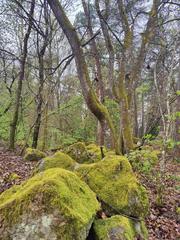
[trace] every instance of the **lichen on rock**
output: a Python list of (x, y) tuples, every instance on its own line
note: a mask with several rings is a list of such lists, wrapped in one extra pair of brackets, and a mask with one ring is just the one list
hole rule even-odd
[(123, 213), (130, 216), (141, 217), (143, 218), (147, 214), (148, 210), (148, 201), (146, 189), (139, 183), (134, 174), (132, 170), (131, 166), (126, 157), (114, 155), (109, 155), (99, 162), (92, 164), (83, 164), (76, 169), (76, 173), (84, 180), (97, 195), (99, 200), (103, 203), (103, 207), (109, 216), (110, 215), (121, 213)]
[(109, 218), (96, 220), (93, 225), (94, 232), (95, 236), (95, 240), (132, 240), (136, 239), (140, 236), (140, 239), (147, 239), (147, 230), (144, 224), (144, 222), (139, 222), (120, 215), (116, 215)]
[(85, 240), (87, 236), (97, 210), (99, 209), (99, 204), (96, 198), (96, 196), (85, 183), (80, 180), (75, 174), (66, 170), (57, 168), (55, 169), (50, 169), (33, 177), (19, 186), (14, 186), (0, 195), (0, 240), (7, 240), (11, 239), (16, 240), (25, 239), (32, 240), (40, 239), (47, 240), (51, 239), (54, 240), (69, 240), (74, 239), (81, 240)]
[(43, 152), (37, 149), (27, 148), (24, 156), (24, 159), (28, 161), (38, 161), (47, 156), (46, 155), (44, 152)]

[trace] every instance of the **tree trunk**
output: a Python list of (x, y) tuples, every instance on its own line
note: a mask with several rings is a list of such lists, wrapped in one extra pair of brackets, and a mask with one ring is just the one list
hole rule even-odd
[(130, 121), (130, 117), (128, 103), (128, 99), (125, 84), (125, 60), (124, 58), (121, 62), (120, 66), (119, 83), (119, 97), (120, 115), (120, 131), (119, 135), (121, 136), (122, 133), (123, 138), (123, 142), (125, 150), (125, 152), (128, 152), (134, 148), (132, 132), (132, 126)]
[[(102, 76), (100, 59), (99, 52), (96, 44), (96, 40), (94, 39), (93, 39), (90, 44), (91, 48), (95, 61), (96, 68), (95, 73), (95, 77), (98, 84), (98, 97), (100, 102), (103, 103), (104, 99), (104, 86)], [(103, 119), (100, 123), (98, 120), (97, 130), (98, 128), (97, 132), (98, 136), (97, 135), (98, 143), (100, 146), (104, 146), (105, 132), (105, 122)], [(93, 32), (91, 19), (89, 10), (85, 0), (82, 0), (82, 3), (84, 10), (85, 15), (88, 22), (87, 25), (89, 37), (92, 38), (94, 34)]]
[(60, 0), (48, 0), (48, 2), (56, 18), (63, 30), (71, 46), (75, 59), (78, 74), (82, 90), (83, 95), (87, 105), (91, 112), (95, 115), (97, 119), (101, 122), (106, 120), (109, 127), (112, 133), (115, 144), (115, 149), (117, 154), (120, 154), (120, 151), (118, 141), (117, 142), (118, 137), (112, 120), (106, 107), (98, 100), (97, 95), (96, 95), (91, 83), (85, 58), (81, 44), (77, 34), (74, 28), (67, 17), (59, 1)]
[(48, 101), (45, 106), (44, 116), (44, 120), (43, 133), (42, 147), (42, 151), (45, 151), (47, 147), (48, 132)]
[(109, 57), (108, 62), (108, 80), (110, 92), (110, 97), (113, 97), (114, 83), (114, 58), (115, 60), (114, 55), (114, 49), (111, 41), (111, 37), (108, 31), (108, 28), (106, 24), (107, 18), (109, 14), (109, 1), (105, 1), (106, 10), (105, 8), (106, 13), (102, 16), (101, 11), (100, 12), (99, 0), (95, 0), (95, 5), (96, 9), (100, 22), (101, 26), (105, 41), (105, 44), (108, 51)]
[(39, 56), (39, 87), (37, 97), (37, 109), (36, 111), (37, 115), (34, 126), (33, 139), (32, 146), (33, 148), (37, 148), (39, 133), (41, 122), (42, 111), (43, 97), (44, 79), (44, 62), (43, 55), (42, 55)]
[(145, 120), (144, 117), (144, 93), (142, 93), (141, 100), (141, 126), (140, 137), (142, 138), (144, 136), (144, 132), (145, 128), (144, 121)]
[[(51, 40), (52, 32), (52, 27), (50, 24), (49, 20), (48, 5), (46, 0), (44, 0), (44, 14), (45, 28), (45, 32), (43, 38), (43, 43), (41, 49), (39, 46), (39, 33), (37, 36), (37, 49), (38, 53), (39, 69), (39, 86), (37, 96), (37, 105), (36, 114), (37, 114), (34, 126), (33, 138), (32, 145), (33, 148), (37, 148), (39, 135), (40, 130), (42, 113), (43, 97), (43, 93), (45, 80), (44, 73), (44, 57), (46, 49), (49, 43), (49, 37)], [(50, 31), (48, 30), (51, 29)]]
[(10, 149), (14, 149), (15, 140), (17, 124), (18, 123), (19, 113), (20, 104), (22, 91), (22, 87), (25, 75), (25, 67), (28, 49), (28, 42), (32, 27), (32, 18), (34, 11), (35, 4), (35, 0), (32, 0), (30, 9), (28, 22), (29, 22), (28, 28), (23, 41), (23, 49), (22, 56), (20, 62), (20, 69), (18, 83), (16, 94), (16, 100), (14, 112), (12, 121), (10, 125), (10, 142), (9, 147)]
[(134, 135), (135, 137), (139, 137), (138, 124), (138, 114), (137, 103), (137, 99), (136, 92), (134, 89), (133, 97), (133, 101), (134, 111), (134, 115), (133, 113), (134, 117)]

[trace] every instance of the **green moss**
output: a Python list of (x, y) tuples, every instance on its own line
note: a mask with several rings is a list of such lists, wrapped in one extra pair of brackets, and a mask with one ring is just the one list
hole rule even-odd
[(128, 158), (133, 167), (134, 170), (139, 172), (146, 173), (146, 174), (150, 173), (153, 167), (157, 164), (158, 160), (157, 151), (155, 151), (145, 148), (147, 149), (137, 150), (133, 151), (128, 154)]
[[(63, 169), (50, 169), (42, 173), (38, 174), (26, 182), (19, 186), (15, 186), (0, 195), (0, 216), (3, 232), (0, 233), (3, 240), (9, 239), (10, 233), (19, 239), (23, 239), (24, 235), (18, 238), (19, 234), (26, 234), (26, 229), (31, 229), (31, 232), (27, 234), (32, 234), (32, 239), (40, 239), (39, 235), (43, 235), (43, 239), (51, 239), (50, 235), (46, 236), (43, 229), (48, 226), (46, 221), (45, 226), (41, 226), (44, 222), (39, 223), (41, 217), (48, 219), (49, 217), (50, 229), (48, 227), (48, 234), (55, 235), (57, 239), (74, 239), (75, 235), (77, 240), (86, 238), (89, 229), (97, 210), (99, 209), (99, 203), (97, 202), (95, 194), (90, 190), (88, 186), (84, 183), (74, 174)], [(39, 224), (37, 232), (32, 231), (35, 226), (30, 223), (35, 221)]]
[[(86, 148), (88, 153), (89, 153), (90, 158), (89, 162), (94, 163), (92, 162), (97, 162), (101, 160), (102, 160), (101, 150), (100, 147), (95, 144), (89, 144)], [(103, 152), (105, 156), (107, 151), (106, 149), (107, 148), (103, 147)]]
[(37, 149), (27, 148), (25, 154), (24, 159), (28, 161), (37, 161), (47, 156), (46, 155), (46, 154)]
[(125, 214), (139, 217), (143, 217), (147, 214), (148, 208), (148, 202), (147, 195), (146, 191), (144, 187), (140, 185), (132, 171), (131, 166), (126, 157), (114, 155), (109, 155), (103, 160), (97, 163), (91, 164), (84, 164), (79, 167), (76, 171), (79, 176), (84, 180), (97, 195), (100, 200), (104, 203), (106, 211), (108, 211), (108, 214), (112, 214), (120, 212)]
[(132, 220), (122, 216), (117, 215), (110, 218), (103, 219), (97, 220), (95, 221), (93, 226), (95, 234), (95, 239), (98, 240), (108, 240), (115, 239), (132, 240), (136, 239), (139, 236), (141, 236), (141, 239), (147, 239), (147, 231), (145, 227), (144, 222), (136, 222)]
[(19, 179), (21, 177), (19, 175), (15, 173), (11, 173), (8, 178), (9, 181), (13, 181)]
[[(102, 160), (101, 153), (100, 147), (93, 143), (86, 146), (85, 143), (81, 142), (77, 142), (77, 143), (70, 145), (66, 150), (65, 148), (65, 153), (67, 153), (69, 155), (79, 163), (92, 163)], [(103, 148), (104, 153), (108, 152), (107, 151), (105, 147), (103, 147)]]
[(177, 220), (180, 221), (180, 207), (178, 207), (176, 208)]
[(75, 160), (79, 163), (82, 163), (87, 161), (91, 158), (90, 157), (87, 151), (85, 143), (81, 142), (76, 142), (78, 143), (75, 143), (71, 145), (66, 149), (65, 148), (65, 153), (67, 153), (69, 155)]
[(180, 214), (180, 207), (177, 207), (176, 210), (176, 212), (179, 216)]
[(71, 157), (66, 154), (59, 151), (52, 156), (49, 156), (41, 160), (41, 161), (38, 167), (38, 171), (43, 171), (52, 168), (62, 168), (68, 170), (73, 170), (76, 164), (76, 163)]

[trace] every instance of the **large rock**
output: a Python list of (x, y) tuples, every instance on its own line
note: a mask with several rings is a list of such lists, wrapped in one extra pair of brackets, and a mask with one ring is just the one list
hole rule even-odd
[[(93, 162), (97, 162), (101, 160), (102, 160), (102, 155), (101, 148), (97, 145), (92, 143), (92, 144), (87, 145), (86, 148), (90, 157), (90, 161), (88, 162), (95, 163)], [(106, 155), (107, 151), (107, 150), (104, 146), (103, 148), (103, 154)]]
[[(95, 144), (90, 144), (86, 146), (85, 143), (81, 142), (77, 142), (69, 146), (65, 149), (65, 153), (66, 153), (72, 157), (75, 160), (79, 163), (92, 163), (100, 161), (102, 159), (102, 155), (100, 147)], [(106, 153), (107, 151), (105, 147), (103, 147), (103, 152)]]
[(50, 169), (46, 171), (38, 174), (26, 182), (19, 186), (15, 186), (0, 195), (0, 239), (3, 240), (60, 240), (85, 240), (87, 236), (97, 210), (99, 209), (99, 204), (96, 199), (95, 195), (84, 182), (81, 181), (75, 174), (63, 169)]
[(66, 153), (79, 163), (81, 163), (85, 162), (89, 160), (89, 155), (87, 151), (86, 146), (83, 142), (78, 142), (76, 143), (75, 143), (67, 147), (67, 149), (65, 149), (65, 153)]
[(43, 152), (37, 149), (27, 148), (25, 154), (24, 159), (28, 161), (38, 161), (47, 156), (46, 155), (44, 152)]
[(147, 230), (144, 224), (144, 222), (138, 222), (122, 216), (117, 215), (110, 218), (96, 220), (93, 225), (95, 240), (126, 240), (143, 239), (147, 239)]
[(54, 155), (46, 157), (47, 158), (42, 159), (40, 163), (37, 167), (37, 171), (44, 171), (51, 168), (61, 168), (72, 171), (75, 167), (77, 163), (69, 156), (66, 154), (59, 151), (54, 154)]
[(148, 210), (148, 203), (147, 194), (145, 188), (139, 183), (134, 174), (132, 170), (131, 166), (126, 157), (114, 155), (109, 155), (103, 160), (99, 162), (92, 164), (83, 164), (76, 169), (76, 173), (84, 180), (97, 195), (99, 199), (103, 203), (103, 207), (106, 211), (108, 215), (123, 213), (130, 216), (143, 217), (147, 214)]

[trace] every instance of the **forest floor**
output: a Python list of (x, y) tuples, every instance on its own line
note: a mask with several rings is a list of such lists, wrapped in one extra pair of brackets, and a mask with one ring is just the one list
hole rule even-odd
[[(154, 173), (149, 176), (145, 176), (141, 175), (141, 182), (145, 185), (149, 192), (150, 206), (150, 213), (146, 220), (147, 225), (149, 233), (149, 240), (176, 240), (180, 239), (180, 219), (178, 219), (178, 215), (176, 212), (178, 205), (178, 191), (180, 187), (178, 187), (179, 182), (178, 171), (178, 164), (174, 162), (169, 161), (166, 165), (166, 171), (163, 180), (163, 206), (157, 206), (156, 202), (157, 196), (157, 179), (155, 176), (158, 171), (158, 167), (154, 168)], [(25, 162), (22, 157), (18, 156), (16, 153), (11, 152), (0, 146), (0, 193), (11, 187), (11, 186), (15, 184), (19, 184), (30, 176), (31, 176), (33, 170), (36, 163), (32, 162)]]

